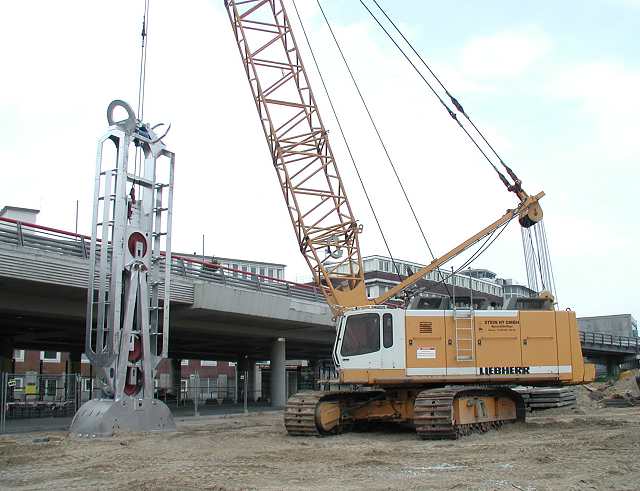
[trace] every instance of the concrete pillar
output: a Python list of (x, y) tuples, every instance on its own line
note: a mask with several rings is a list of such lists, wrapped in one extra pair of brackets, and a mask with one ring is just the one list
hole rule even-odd
[(251, 375), (253, 379), (254, 395), (254, 401), (257, 402), (263, 397), (262, 392), (262, 375), (261, 368), (255, 362), (253, 365), (253, 372)]
[(233, 401), (235, 405), (238, 401), (243, 400), (239, 397), (240, 379), (240, 359), (236, 359), (234, 366), (234, 373), (233, 384), (234, 389), (233, 391), (234, 397)]
[(0, 338), (0, 373), (4, 372), (9, 373), (13, 372), (13, 366), (14, 346), (12, 338)]
[(310, 390), (319, 390), (319, 384), (318, 382), (320, 377), (319, 376), (320, 371), (319, 364), (317, 360), (308, 360), (308, 365), (311, 376), (311, 385)]
[(256, 361), (249, 359), (247, 370), (248, 395), (248, 402), (256, 402), (257, 398), (256, 391), (255, 376), (254, 376), (256, 368)]
[(609, 357), (606, 359), (607, 373), (608, 378), (617, 378), (619, 371), (619, 361), (617, 358), (613, 357)]
[(181, 398), (181, 366), (182, 360), (177, 358), (170, 359), (169, 384), (168, 393), (173, 394), (176, 399), (176, 404), (179, 405)]
[[(239, 369), (238, 374), (239, 378), (246, 375), (246, 378), (242, 381), (247, 384), (248, 395), (247, 402), (254, 402), (257, 400), (256, 391), (255, 378), (254, 374), (256, 367), (256, 361), (245, 356), (240, 358), (238, 365)], [(238, 395), (239, 397), (239, 401), (242, 401), (244, 396), (244, 384), (240, 384), (239, 387), (240, 387)]]
[(271, 383), (271, 403), (273, 407), (281, 408), (285, 407), (287, 398), (286, 379), (286, 359), (285, 338), (277, 338), (272, 344), (270, 361)]

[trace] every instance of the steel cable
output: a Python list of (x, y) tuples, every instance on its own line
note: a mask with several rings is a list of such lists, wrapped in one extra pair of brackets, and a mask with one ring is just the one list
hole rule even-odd
[(316, 57), (297, 7), (295, 0), (292, 0), (293, 5), (299, 22), (303, 32), (305, 39), (321, 81), (324, 91), (329, 103), (351, 161), (353, 165), (365, 196), (385, 246), (397, 275), (401, 277), (399, 268), (391, 252), (390, 247), (376, 213), (371, 199), (365, 185), (354, 156), (352, 152), (339, 118), (318, 63)]
[(352, 81), (379, 141), (387, 158), (388, 162), (392, 169), (419, 230), (432, 259), (435, 259), (435, 256), (418, 219), (412, 204), (409, 198), (385, 143), (372, 115), (344, 53), (329, 21), (319, 0), (315, 0), (320, 10), (333, 39)]
[[(143, 121), (146, 78), (147, 44), (148, 23), (149, 9), (149, 0), (144, 0), (145, 5), (142, 24), (141, 37), (141, 43), (140, 62), (138, 86), (138, 91), (137, 118), (140, 123)], [(142, 173), (142, 162), (143, 156), (136, 144), (134, 158), (134, 175), (138, 175), (138, 168)], [(141, 193), (141, 186), (139, 182), (138, 187), (138, 197)], [(134, 193), (135, 184), (132, 184), (132, 193)]]
[[(510, 190), (519, 185), (519, 180), (511, 168), (505, 162), (467, 113), (456, 97), (451, 94), (447, 88), (385, 10), (376, 0), (372, 1), (439, 85), (455, 107), (465, 118), (495, 156), (514, 182), (514, 186), (510, 187), (506, 179), (468, 131), (461, 123), (453, 112), (393, 37), (363, 0), (359, 0), (361, 4), (409, 63), (447, 111), (497, 173), (501, 180)], [(530, 229), (523, 233), (522, 238), (525, 251), (525, 259), (528, 281), (531, 287), (537, 291), (538, 286), (536, 270), (536, 261), (541, 283), (543, 289), (548, 288), (555, 297), (555, 282), (544, 224), (540, 221), (532, 227), (536, 244), (534, 248), (532, 235)]]
[[(466, 267), (471, 264), (487, 250), (499, 237), (507, 227), (513, 218), (513, 217), (500, 228), (498, 233), (496, 234), (497, 229), (490, 233), (484, 241), (472, 255), (459, 267), (445, 277), (442, 277), (442, 273), (439, 269), (442, 279), (434, 285), (430, 287), (426, 287), (419, 292), (423, 292), (427, 293), (433, 291), (433, 288), (439, 284), (443, 284), (449, 294), (449, 291), (445, 282), (447, 280), (461, 271)], [(451, 297), (450, 293), (448, 297)]]
[[(505, 169), (509, 169), (500, 156), (484, 135), (472, 120), (456, 97), (452, 95), (426, 62), (399, 28), (394, 21), (390, 18), (386, 12), (379, 4), (376, 0), (372, 0), (375, 4), (413, 52), (441, 87), (459, 112), (465, 117), (504, 167)], [(363, 5), (369, 10), (364, 3), (360, 0)]]
[[(397, 48), (403, 56), (412, 67), (438, 100), (458, 126), (467, 136), (497, 174), (503, 184), (509, 189), (512, 185), (500, 171), (463, 124), (459, 120), (457, 116), (445, 102), (401, 47), (377, 18), (362, 0), (360, 2), (387, 36)], [(461, 110), (463, 107), (455, 104), (457, 109)], [(506, 169), (510, 170), (504, 163)], [(515, 180), (514, 175), (510, 176)], [(461, 114), (465, 114), (462, 110)]]

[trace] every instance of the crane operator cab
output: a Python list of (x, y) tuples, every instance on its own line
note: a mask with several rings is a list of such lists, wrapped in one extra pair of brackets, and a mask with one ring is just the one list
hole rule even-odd
[(438, 299), (421, 302), (412, 302), (409, 309), (391, 308), (383, 306), (365, 307), (348, 310), (338, 319), (333, 355), (341, 383), (377, 385), (401, 385), (411, 383), (437, 384), (465, 382), (530, 384), (579, 383), (593, 379), (593, 366), (583, 361), (575, 313), (571, 311), (554, 311), (547, 299), (525, 299), (507, 304), (508, 310), (477, 310), (482, 304), (460, 308), (450, 306), (448, 299)]

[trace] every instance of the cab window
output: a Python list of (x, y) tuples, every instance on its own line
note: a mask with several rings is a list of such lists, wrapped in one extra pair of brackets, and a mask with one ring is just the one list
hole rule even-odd
[(386, 313), (383, 316), (383, 344), (384, 348), (390, 348), (393, 344), (393, 325), (392, 314)]
[(371, 313), (348, 316), (342, 346), (340, 352), (342, 356), (355, 356), (378, 351), (380, 348), (380, 318), (378, 314)]

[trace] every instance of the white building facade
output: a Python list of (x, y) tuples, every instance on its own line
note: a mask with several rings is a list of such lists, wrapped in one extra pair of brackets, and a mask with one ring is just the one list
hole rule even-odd
[[(392, 262), (389, 257), (377, 255), (363, 257), (363, 264), (368, 298), (374, 298), (384, 293), (399, 283), (398, 271), (403, 280), (426, 265), (409, 261), (396, 259)], [(427, 273), (424, 278), (427, 282), (444, 284), (451, 290), (457, 288), (471, 290), (477, 296), (503, 297), (502, 286), (489, 279), (472, 277), (466, 274), (460, 273), (453, 274), (449, 271), (442, 269)], [(442, 296), (446, 294), (441, 289), (434, 288), (430, 291), (427, 285), (423, 296)], [(459, 289), (460, 294), (464, 292)]]

